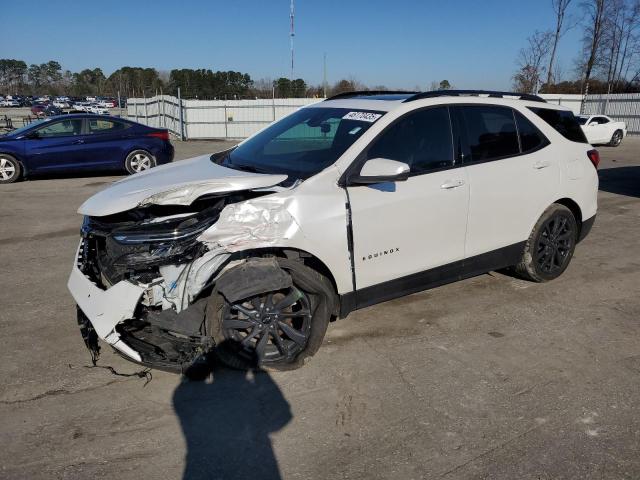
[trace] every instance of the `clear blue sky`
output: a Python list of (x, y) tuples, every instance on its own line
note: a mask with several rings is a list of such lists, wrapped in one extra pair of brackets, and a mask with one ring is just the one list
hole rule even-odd
[[(351, 76), (367, 84), (401, 88), (428, 87), (431, 81), (447, 79), (458, 88), (509, 89), (518, 51), (534, 30), (552, 28), (555, 22), (550, 0), (451, 0), (447, 1), (409, 0), (296, 0), (295, 75), (315, 84), (322, 83), (322, 56), (326, 51), (329, 83)], [(106, 0), (65, 1), (33, 0), (26, 3), (15, 0), (4, 0), (0, 9), (1, 30), (0, 58), (24, 59), (28, 64), (57, 59), (65, 69), (76, 71), (100, 66), (107, 75), (121, 66), (140, 66), (168, 70), (175, 68), (204, 68), (247, 72), (254, 78), (289, 76), (289, 0), (184, 0), (180, 1)], [(571, 75), (571, 69), (579, 48), (580, 30), (575, 28), (563, 38), (558, 55), (566, 77)]]

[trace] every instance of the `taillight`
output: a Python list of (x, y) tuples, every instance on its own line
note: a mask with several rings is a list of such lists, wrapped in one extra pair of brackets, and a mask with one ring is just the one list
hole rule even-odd
[(593, 149), (589, 151), (588, 150), (587, 155), (589, 159), (597, 170), (600, 160), (599, 152), (595, 149)]
[(167, 141), (169, 140), (169, 133), (166, 129), (162, 131), (154, 132), (147, 134), (148, 137), (153, 137), (161, 139)]

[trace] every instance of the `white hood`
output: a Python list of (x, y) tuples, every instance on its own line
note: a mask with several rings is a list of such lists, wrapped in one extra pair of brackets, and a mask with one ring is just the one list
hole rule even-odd
[(91, 197), (80, 206), (78, 213), (91, 216), (104, 216), (128, 210), (140, 206), (153, 204), (162, 205), (189, 205), (202, 195), (271, 187), (285, 180), (287, 175), (258, 174), (226, 168), (212, 162), (209, 154), (194, 158), (160, 166), (118, 181)]

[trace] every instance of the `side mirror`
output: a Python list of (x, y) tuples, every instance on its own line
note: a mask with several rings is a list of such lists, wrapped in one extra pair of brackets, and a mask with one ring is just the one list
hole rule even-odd
[(408, 179), (410, 171), (410, 166), (405, 163), (389, 159), (381, 158), (375, 158), (366, 161), (359, 174), (349, 178), (349, 184), (354, 185), (361, 185), (390, 182), (404, 181)]
[(39, 131), (32, 131), (34, 132), (30, 132), (27, 134), (25, 136), (26, 139), (39, 139), (41, 138), (39, 133), (37, 132)]
[(598, 124), (599, 123), (594, 121), (592, 122), (591, 122), (587, 125), (590, 126), (597, 126)]

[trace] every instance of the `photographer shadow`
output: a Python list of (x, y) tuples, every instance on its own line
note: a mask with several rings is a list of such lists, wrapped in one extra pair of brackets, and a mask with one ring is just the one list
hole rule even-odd
[(266, 480), (281, 478), (269, 435), (283, 428), (292, 418), (290, 407), (280, 390), (265, 371), (246, 372), (215, 367), (204, 381), (185, 380), (176, 389), (173, 396), (174, 409), (179, 418), (187, 446), (186, 461), (183, 478), (187, 480), (204, 479), (239, 479), (258, 478)]

